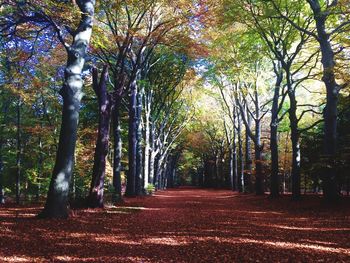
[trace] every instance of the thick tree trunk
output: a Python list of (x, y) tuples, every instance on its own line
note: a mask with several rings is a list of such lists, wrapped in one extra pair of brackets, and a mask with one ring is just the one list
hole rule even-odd
[(113, 184), (114, 190), (112, 200), (113, 198), (113, 202), (120, 202), (122, 199), (122, 190), (121, 173), (122, 165), (121, 167), (122, 149), (121, 127), (120, 120), (120, 113), (119, 113), (121, 105), (121, 96), (116, 96), (113, 111), (113, 125), (114, 145), (113, 168)]
[(102, 208), (104, 205), (103, 200), (105, 172), (106, 168), (106, 158), (108, 153), (109, 143), (109, 133), (111, 113), (111, 108), (112, 104), (111, 97), (107, 90), (107, 77), (108, 71), (107, 67), (104, 67), (101, 77), (100, 81), (98, 81), (98, 74), (97, 69), (93, 69), (93, 87), (98, 99), (99, 109), (99, 118), (98, 133), (95, 150), (94, 162), (93, 171), (88, 200), (88, 206), (92, 208)]
[(85, 63), (86, 52), (88, 47), (92, 31), (95, 1), (93, 0), (80, 0), (79, 7), (82, 13), (81, 21), (76, 31), (73, 39), (73, 43), (68, 49), (68, 59), (64, 75), (64, 84), (60, 92), (63, 98), (62, 121), (58, 148), (55, 165), (52, 176), (46, 203), (44, 209), (39, 216), (46, 218), (68, 218), (68, 210), (67, 205), (71, 179), (74, 165), (74, 157), (77, 134), (79, 115), (80, 103), (83, 95), (82, 90), (83, 82), (81, 74)]
[(129, 167), (127, 177), (127, 182), (125, 196), (132, 197), (136, 196), (136, 167), (137, 145), (137, 92), (138, 94), (137, 85), (137, 78), (135, 78), (131, 84), (130, 88), (129, 105), (129, 117), (128, 140), (128, 165)]
[(270, 195), (273, 199), (279, 196), (279, 186), (280, 182), (279, 177), (279, 167), (278, 144), (278, 122), (279, 124), (278, 115), (279, 102), (280, 92), (280, 86), (284, 76), (280, 73), (276, 72), (277, 78), (274, 91), (273, 102), (271, 110), (270, 136), (271, 161), (271, 167), (270, 190)]
[(330, 201), (336, 200), (338, 196), (337, 184), (338, 186), (335, 163), (334, 160), (336, 159), (337, 135), (337, 107), (340, 88), (336, 81), (334, 70), (335, 65), (334, 52), (330, 40), (330, 36), (326, 30), (326, 23), (329, 13), (322, 11), (320, 3), (318, 0), (314, 1), (308, 0), (308, 1), (313, 12), (316, 23), (318, 42), (319, 42), (322, 56), (321, 62), (323, 66), (323, 75), (322, 79), (326, 87), (326, 106), (324, 110), (324, 145), (323, 154), (327, 164), (324, 166), (323, 185), (323, 190), (325, 198)]

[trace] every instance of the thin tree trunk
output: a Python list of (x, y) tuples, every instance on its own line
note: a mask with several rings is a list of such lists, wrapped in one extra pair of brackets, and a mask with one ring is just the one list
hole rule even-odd
[(115, 99), (114, 107), (113, 112), (114, 116), (113, 117), (113, 123), (114, 145), (113, 168), (113, 184), (114, 190), (112, 200), (113, 198), (113, 202), (120, 202), (122, 199), (122, 190), (121, 173), (122, 165), (121, 167), (122, 149), (121, 127), (120, 122), (120, 113), (119, 113), (121, 105), (121, 97), (118, 95)]
[(263, 172), (262, 153), (263, 147), (261, 144), (261, 126), (260, 111), (259, 98), (257, 90), (255, 89), (255, 108), (256, 113), (255, 124), (255, 159), (256, 174), (255, 189), (257, 195), (263, 195), (264, 193), (263, 180)]
[(0, 137), (0, 204), (5, 204), (5, 198), (3, 186), (3, 168), (4, 170), (3, 163), (3, 153), (2, 155), (3, 149), (3, 136), (1, 132)]
[(16, 137), (17, 143), (17, 150), (16, 169), (16, 204), (19, 204), (20, 202), (21, 188), (20, 189), (21, 175), (21, 153), (22, 149), (21, 142), (21, 99), (22, 98), (18, 97), (17, 107), (17, 139)]
[(154, 185), (155, 184), (154, 180), (155, 162), (156, 153), (155, 146), (156, 148), (155, 143), (154, 125), (155, 124), (151, 123), (150, 136), (150, 144), (151, 148), (149, 166), (149, 182)]
[(244, 176), (244, 163), (243, 152), (242, 141), (242, 137), (241, 132), (242, 134), (241, 121), (240, 116), (241, 115), (237, 114), (237, 120), (238, 146), (238, 159), (240, 162), (238, 176), (239, 180), (238, 187), (239, 192), (243, 192), (245, 191)]
[[(245, 149), (245, 165), (246, 163), (245, 170), (246, 175), (245, 178), (246, 189), (248, 192), (252, 192), (252, 185), (251, 181), (252, 167), (251, 148), (251, 139), (247, 131), (246, 130), (245, 137), (245, 143), (246, 141)], [(251, 117), (248, 113), (247, 116), (247, 121), (248, 129), (250, 129), (251, 125)]]
[(234, 107), (233, 109), (233, 129), (232, 148), (232, 152), (233, 170), (233, 176), (232, 180), (233, 184), (232, 185), (232, 190), (235, 191), (237, 190), (238, 184), (238, 174), (237, 163), (238, 165), (237, 158), (237, 146), (236, 141), (237, 133), (235, 128), (236, 122), (236, 111)]
[(300, 174), (300, 151), (299, 136), (300, 138), (298, 127), (298, 121), (296, 113), (297, 109), (297, 102), (295, 98), (295, 94), (293, 90), (292, 91), (290, 87), (288, 94), (290, 101), (289, 117), (290, 121), (291, 130), (292, 152), (292, 169), (291, 173), (292, 181), (292, 199), (297, 201), (300, 197), (300, 185), (301, 181)]
[(104, 205), (103, 198), (104, 188), (104, 184), (106, 165), (106, 158), (108, 153), (109, 145), (109, 133), (111, 113), (111, 105), (112, 107), (111, 97), (107, 90), (107, 78), (108, 70), (106, 66), (105, 66), (102, 72), (100, 81), (98, 81), (98, 73), (97, 69), (93, 68), (93, 87), (98, 99), (99, 109), (99, 118), (98, 133), (95, 150), (94, 162), (93, 171), (89, 194), (88, 201), (88, 206), (92, 208), (102, 208)]
[[(37, 189), (36, 194), (36, 201), (38, 202), (40, 198), (41, 186), (41, 179), (43, 175), (43, 163), (44, 159), (43, 156), (43, 152), (42, 139), (40, 135), (39, 138), (39, 151), (38, 168), (38, 174), (36, 178)], [(41, 127), (42, 129), (42, 124)]]
[(68, 59), (64, 76), (64, 84), (60, 92), (63, 98), (62, 121), (57, 154), (46, 203), (44, 209), (39, 216), (46, 218), (68, 218), (68, 210), (67, 205), (71, 179), (74, 166), (74, 158), (81, 99), (83, 95), (82, 91), (83, 81), (81, 74), (85, 63), (86, 52), (89, 45), (92, 29), (95, 1), (93, 0), (80, 0), (79, 7), (82, 13), (81, 21), (74, 35), (73, 44), (67, 49), (68, 55)]
[(150, 159), (150, 120), (151, 102), (151, 98), (148, 94), (144, 97), (146, 98), (145, 105), (145, 139), (144, 158), (144, 189), (147, 189), (149, 182), (149, 173), (150, 165), (149, 167)]
[(145, 191), (143, 179), (144, 179), (142, 175), (143, 175), (142, 162), (143, 157), (142, 136), (142, 107), (143, 93), (144, 93), (142, 88), (139, 93), (138, 91), (137, 98), (137, 108), (136, 112), (137, 118), (137, 140), (136, 161), (136, 176), (135, 187), (136, 195), (141, 195), (145, 193)]

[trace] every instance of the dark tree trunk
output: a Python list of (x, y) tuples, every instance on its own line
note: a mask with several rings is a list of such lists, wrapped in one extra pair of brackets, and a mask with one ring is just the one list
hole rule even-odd
[[(37, 187), (36, 196), (36, 201), (38, 202), (40, 198), (41, 192), (41, 179), (43, 175), (43, 164), (44, 160), (43, 153), (42, 139), (40, 135), (39, 140), (39, 151), (38, 168), (38, 174), (36, 178)], [(41, 127), (42, 129), (42, 126)]]
[(121, 105), (121, 97), (117, 95), (115, 99), (114, 107), (113, 112), (114, 116), (113, 117), (113, 128), (114, 140), (113, 173), (113, 185), (114, 189), (113, 196), (113, 202), (120, 202), (122, 199), (122, 190), (121, 173), (122, 165), (121, 167), (122, 149), (121, 127), (120, 120), (120, 113), (119, 113)]
[(270, 195), (273, 199), (279, 196), (279, 187), (280, 183), (279, 176), (279, 167), (278, 144), (278, 127), (279, 119), (278, 115), (280, 91), (280, 88), (283, 78), (282, 72), (276, 72), (277, 77), (274, 91), (273, 102), (271, 110), (270, 136), (271, 161), (271, 167), (270, 190)]
[(20, 202), (21, 188), (20, 190), (21, 174), (21, 151), (22, 146), (21, 145), (21, 99), (22, 98), (18, 97), (17, 106), (17, 139), (16, 137), (17, 143), (17, 150), (16, 169), (16, 204), (19, 204)]
[(4, 204), (5, 203), (5, 199), (3, 185), (3, 168), (4, 170), (3, 163), (3, 157), (2, 153), (3, 149), (3, 136), (1, 132), (0, 137), (0, 204)]
[(143, 157), (142, 136), (142, 107), (143, 93), (142, 88), (139, 93), (138, 91), (137, 98), (137, 108), (136, 112), (137, 120), (137, 140), (136, 161), (136, 182), (135, 180), (136, 195), (141, 195), (145, 193), (143, 178), (143, 171), (142, 167), (143, 161)]
[(291, 173), (292, 183), (292, 199), (297, 201), (300, 197), (300, 186), (301, 182), (300, 173), (300, 149), (299, 138), (300, 136), (298, 128), (298, 119), (296, 114), (297, 108), (297, 102), (295, 98), (295, 94), (293, 90), (289, 90), (288, 95), (290, 100), (290, 104), (289, 115), (291, 131), (292, 151), (292, 169)]
[(129, 167), (127, 177), (127, 182), (125, 196), (132, 197), (136, 196), (136, 167), (137, 145), (137, 120), (138, 122), (137, 115), (137, 93), (138, 95), (137, 86), (137, 78), (135, 78), (131, 84), (130, 88), (129, 105), (129, 115), (128, 138), (128, 165)]
[(74, 166), (74, 158), (81, 99), (83, 95), (82, 91), (83, 81), (81, 74), (85, 63), (86, 52), (88, 47), (91, 35), (93, 23), (95, 0), (80, 0), (79, 7), (82, 13), (81, 21), (75, 33), (73, 40), (73, 44), (67, 49), (68, 55), (68, 59), (64, 75), (64, 83), (60, 93), (63, 98), (62, 121), (57, 154), (46, 203), (44, 209), (39, 216), (45, 218), (68, 218), (68, 210), (67, 205), (71, 179)]
[(256, 103), (256, 114), (257, 116), (255, 120), (255, 139), (256, 141), (254, 145), (255, 145), (255, 165), (256, 171), (255, 169), (256, 174), (255, 189), (256, 194), (259, 195), (263, 195), (264, 193), (263, 180), (263, 164), (262, 155), (263, 147), (261, 144), (261, 125), (260, 112), (258, 100), (258, 96), (257, 91), (255, 91)]
[(320, 45), (322, 57), (321, 62), (323, 66), (323, 75), (322, 79), (325, 84), (327, 93), (326, 100), (326, 106), (324, 110), (324, 146), (323, 153), (326, 160), (326, 165), (324, 166), (323, 185), (323, 190), (325, 198), (330, 201), (336, 200), (338, 198), (336, 166), (335, 167), (337, 136), (337, 108), (339, 92), (340, 88), (336, 81), (334, 70), (335, 65), (334, 52), (330, 40), (330, 34), (327, 33), (326, 28), (326, 23), (329, 13), (327, 9), (327, 12), (322, 11), (321, 6), (318, 0), (308, 0), (309, 3), (313, 12), (317, 30), (317, 39)]
[(93, 87), (98, 99), (99, 109), (99, 120), (97, 140), (96, 143), (94, 160), (93, 171), (88, 200), (88, 206), (92, 208), (102, 208), (104, 205), (103, 199), (104, 187), (104, 183), (106, 163), (106, 158), (108, 153), (109, 143), (109, 133), (111, 113), (111, 108), (112, 104), (111, 97), (107, 90), (107, 80), (108, 70), (106, 66), (105, 66), (102, 72), (100, 82), (98, 79), (98, 72), (96, 68), (93, 69)]

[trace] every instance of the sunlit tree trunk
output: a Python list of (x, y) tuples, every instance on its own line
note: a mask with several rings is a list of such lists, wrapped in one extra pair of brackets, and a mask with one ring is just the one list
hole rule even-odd
[(121, 123), (120, 117), (121, 97), (117, 95), (115, 99), (114, 105), (113, 108), (113, 126), (114, 144), (113, 167), (113, 185), (114, 189), (113, 196), (113, 201), (116, 202), (120, 202), (122, 199), (122, 190), (121, 173), (122, 165), (121, 167), (122, 149), (121, 126), (120, 121)]
[(145, 143), (144, 152), (144, 189), (147, 189), (147, 187), (149, 183), (150, 157), (150, 128), (151, 130), (150, 123), (151, 104), (151, 100), (152, 94), (146, 94), (145, 97), (145, 140), (144, 145)]
[[(313, 12), (317, 31), (317, 39), (319, 43), (322, 56), (321, 62), (323, 66), (323, 75), (322, 79), (326, 87), (326, 106), (323, 113), (324, 119), (324, 143), (323, 156), (327, 159), (327, 163), (324, 167), (323, 184), (323, 189), (324, 195), (327, 200), (335, 200), (338, 196), (337, 184), (338, 184), (335, 164), (337, 140), (337, 109), (340, 87), (336, 82), (334, 69), (335, 67), (334, 51), (333, 51), (330, 39), (331, 35), (327, 33), (326, 28), (327, 27), (326, 22), (329, 14), (329, 10), (323, 11), (319, 0), (307, 0)], [(336, 0), (333, 4), (337, 4)]]
[(137, 107), (136, 111), (137, 119), (137, 132), (136, 163), (136, 180), (135, 185), (136, 191), (136, 195), (141, 195), (145, 193), (144, 183), (142, 162), (143, 158), (142, 131), (142, 113), (143, 109), (142, 108), (143, 104), (142, 102), (144, 94), (144, 90), (141, 88), (137, 95)]
[(153, 121), (151, 124), (150, 135), (150, 147), (151, 147), (150, 151), (149, 170), (149, 181), (150, 183), (155, 184), (154, 180), (155, 166), (156, 151), (155, 138), (155, 129)]
[(60, 93), (63, 99), (62, 120), (58, 149), (54, 168), (50, 184), (46, 203), (44, 209), (39, 216), (47, 218), (68, 218), (68, 210), (67, 205), (71, 179), (74, 165), (74, 158), (81, 99), (83, 95), (82, 89), (83, 85), (82, 72), (85, 61), (87, 49), (89, 45), (92, 29), (95, 1), (93, 0), (82, 0), (77, 2), (82, 14), (80, 23), (74, 34), (72, 45), (67, 48), (68, 58), (64, 76), (64, 83)]
[[(250, 192), (252, 191), (252, 185), (251, 180), (252, 168), (251, 149), (251, 139), (247, 131), (245, 133), (245, 170), (246, 170), (245, 174), (246, 190)], [(251, 126), (251, 118), (249, 114), (247, 114), (247, 124), (249, 130)], [(245, 113), (246, 112), (242, 113), (245, 114)]]
[(238, 159), (240, 164), (238, 165), (237, 165), (239, 169), (238, 170), (238, 188), (239, 192), (243, 192), (245, 191), (244, 174), (244, 164), (243, 151), (242, 132), (242, 127), (241, 121), (240, 114), (237, 114), (237, 130), (238, 148)]
[(102, 208), (104, 205), (103, 200), (105, 172), (106, 168), (106, 160), (108, 152), (109, 146), (109, 130), (110, 126), (111, 110), (112, 104), (111, 97), (107, 90), (107, 78), (108, 70), (105, 66), (102, 72), (100, 82), (98, 79), (98, 73), (97, 69), (93, 68), (93, 87), (98, 99), (99, 109), (99, 119), (98, 132), (95, 150), (94, 162), (93, 171), (88, 200), (88, 206), (94, 208)]

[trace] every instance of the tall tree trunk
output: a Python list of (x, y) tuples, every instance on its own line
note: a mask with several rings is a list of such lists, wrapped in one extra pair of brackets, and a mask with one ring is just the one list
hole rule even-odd
[(144, 189), (147, 189), (149, 182), (149, 175), (150, 165), (149, 167), (150, 161), (150, 120), (151, 102), (151, 98), (152, 97), (147, 94), (145, 97), (145, 140), (144, 145), (145, 143), (144, 154)]
[(154, 180), (155, 164), (156, 151), (155, 146), (156, 148), (155, 141), (155, 131), (154, 124), (152, 121), (151, 125), (150, 134), (150, 145), (151, 147), (150, 152), (149, 169), (149, 182), (154, 185), (155, 184)]
[(232, 153), (233, 171), (233, 175), (232, 182), (233, 182), (232, 186), (232, 190), (235, 191), (237, 190), (238, 184), (238, 172), (237, 163), (238, 165), (237, 158), (237, 145), (236, 141), (237, 133), (235, 128), (236, 124), (236, 111), (234, 107), (233, 112), (233, 129), (232, 148)]
[[(247, 131), (245, 133), (245, 177), (245, 179), (246, 191), (251, 192), (252, 192), (252, 185), (251, 181), (252, 167), (251, 148), (251, 139)], [(251, 126), (251, 117), (248, 113), (247, 116), (247, 123), (249, 130)]]
[(80, 23), (73, 37), (73, 44), (67, 49), (68, 55), (68, 59), (64, 75), (64, 83), (60, 93), (63, 99), (62, 120), (58, 149), (54, 168), (50, 184), (46, 203), (44, 209), (39, 216), (46, 218), (68, 218), (68, 210), (67, 205), (71, 179), (74, 166), (74, 158), (78, 124), (80, 104), (83, 94), (82, 89), (83, 85), (82, 72), (85, 61), (86, 53), (89, 43), (92, 31), (94, 12), (95, 0), (82, 0), (78, 2), (82, 15)]
[(137, 135), (136, 166), (136, 176), (135, 187), (136, 195), (141, 195), (145, 193), (145, 187), (144, 189), (142, 162), (143, 157), (142, 136), (142, 108), (143, 102), (142, 104), (144, 90), (142, 88), (139, 93), (138, 91), (137, 98), (137, 108), (136, 112), (137, 118)]
[(270, 196), (274, 198), (279, 197), (279, 183), (280, 185), (279, 176), (279, 167), (278, 144), (278, 126), (279, 120), (278, 113), (280, 92), (280, 88), (283, 78), (282, 72), (275, 71), (277, 77), (274, 91), (273, 102), (271, 110), (270, 136), (271, 161), (271, 167), (270, 190)]
[(106, 66), (105, 66), (102, 72), (100, 82), (98, 79), (98, 72), (96, 68), (93, 69), (93, 87), (98, 99), (99, 109), (99, 120), (97, 140), (96, 143), (94, 160), (93, 171), (88, 200), (88, 206), (92, 208), (102, 208), (104, 205), (103, 200), (105, 172), (106, 168), (106, 158), (108, 153), (109, 145), (109, 133), (111, 113), (111, 108), (112, 104), (111, 97), (107, 90), (107, 80), (108, 70)]
[(334, 69), (335, 65), (334, 52), (330, 40), (331, 35), (326, 32), (326, 22), (330, 12), (323, 12), (319, 0), (308, 0), (308, 1), (313, 12), (317, 30), (317, 39), (320, 45), (322, 57), (321, 62), (323, 66), (323, 75), (322, 79), (326, 87), (326, 106), (323, 113), (324, 117), (324, 143), (323, 154), (326, 159), (326, 165), (324, 166), (323, 185), (323, 190), (325, 198), (330, 201), (336, 200), (338, 198), (336, 166), (335, 166), (337, 139), (337, 109), (340, 87), (336, 82)]
[(113, 167), (113, 184), (114, 190), (112, 200), (113, 198), (113, 202), (120, 202), (122, 199), (122, 190), (121, 173), (122, 165), (121, 167), (122, 149), (121, 127), (120, 120), (120, 113), (121, 101), (122, 99), (118, 94), (115, 100), (113, 111), (113, 126), (114, 144)]
[(129, 145), (128, 154), (128, 161), (129, 159), (128, 165), (129, 167), (127, 177), (127, 183), (125, 195), (129, 197), (133, 197), (136, 196), (136, 167), (137, 145), (137, 95), (138, 91), (137, 82), (136, 76), (131, 84), (130, 88), (129, 105), (129, 117), (128, 140), (128, 147)]
[(5, 203), (5, 199), (3, 185), (3, 168), (4, 170), (3, 163), (3, 156), (2, 151), (3, 153), (3, 135), (1, 132), (0, 137), (0, 204), (4, 204)]
[[(41, 179), (43, 175), (43, 163), (44, 159), (43, 154), (43, 150), (42, 139), (40, 135), (39, 138), (39, 150), (38, 167), (38, 174), (36, 178), (37, 189), (36, 194), (36, 201), (38, 202), (40, 198), (41, 190)], [(41, 127), (42, 129), (42, 124)]]
[(290, 100), (290, 104), (289, 115), (291, 131), (292, 151), (292, 169), (291, 173), (292, 181), (292, 199), (297, 201), (300, 197), (300, 185), (301, 181), (300, 176), (300, 148), (299, 138), (300, 136), (298, 128), (297, 109), (297, 102), (295, 96), (294, 90), (289, 89), (288, 94)]
[(262, 157), (263, 145), (261, 145), (261, 122), (260, 111), (259, 98), (257, 90), (255, 90), (255, 111), (256, 116), (255, 121), (255, 163), (256, 171), (255, 169), (256, 174), (255, 189), (257, 195), (263, 195), (264, 193), (263, 180), (263, 168)]
[(240, 116), (241, 115), (237, 114), (237, 121), (238, 147), (238, 159), (240, 163), (239, 167), (238, 178), (239, 178), (238, 187), (239, 192), (243, 192), (245, 191), (244, 174), (244, 163), (242, 141), (242, 137), (241, 132), (242, 134), (241, 121)]
[(21, 175), (21, 158), (22, 154), (21, 153), (22, 149), (21, 142), (21, 98), (19, 95), (18, 99), (16, 109), (17, 107), (17, 139), (16, 137), (17, 144), (17, 148), (16, 167), (16, 204), (19, 204), (20, 202), (21, 188), (20, 189)]

